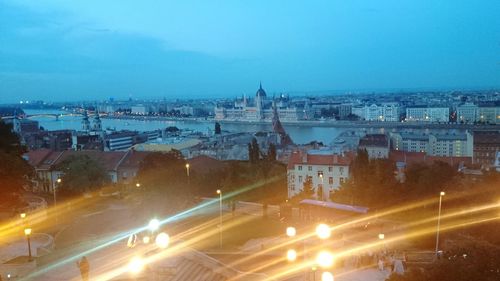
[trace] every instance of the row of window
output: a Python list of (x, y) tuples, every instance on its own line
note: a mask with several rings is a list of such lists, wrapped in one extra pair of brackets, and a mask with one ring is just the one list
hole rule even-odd
[[(344, 167), (339, 167), (339, 170), (340, 174), (343, 174), (344, 171)], [(303, 167), (304, 166), (301, 165), (297, 166), (298, 171), (302, 171)], [(329, 172), (333, 172), (333, 167), (331, 166), (329, 166), (328, 169)], [(306, 166), (308, 167), (308, 171), (312, 171), (312, 166), (308, 165), (310, 166)], [(324, 171), (318, 171), (318, 176), (320, 176), (320, 172), (322, 176), (323, 172)]]

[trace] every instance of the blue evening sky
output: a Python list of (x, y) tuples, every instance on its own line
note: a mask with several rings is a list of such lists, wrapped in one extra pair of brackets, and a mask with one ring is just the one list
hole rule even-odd
[(224, 1), (82, 0), (0, 0), (0, 103), (31, 99), (56, 100), (108, 99), (165, 97), (169, 98), (238, 96), (244, 94), (254, 94), (260, 80), (268, 93), (291, 92), (316, 93), (326, 91), (370, 90), (487, 88), (500, 87), (500, 0), (467, 1), (463, 0), (345, 0), (303, 1), (281, 0)]

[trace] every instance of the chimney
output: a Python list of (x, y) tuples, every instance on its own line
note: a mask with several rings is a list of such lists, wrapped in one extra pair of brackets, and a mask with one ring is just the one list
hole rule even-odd
[(334, 164), (338, 163), (338, 156), (339, 155), (335, 154), (333, 156), (333, 162)]
[(302, 161), (303, 163), (307, 163), (307, 152), (304, 152), (302, 155)]

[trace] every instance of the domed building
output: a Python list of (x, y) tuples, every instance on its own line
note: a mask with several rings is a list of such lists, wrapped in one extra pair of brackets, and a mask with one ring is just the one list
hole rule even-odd
[[(247, 98), (245, 94), (241, 99), (236, 99), (233, 105), (227, 104), (217, 105), (215, 109), (215, 119), (218, 120), (244, 121), (267, 122), (272, 122), (273, 118), (273, 99), (268, 99), (266, 92), (263, 88), (261, 82), (254, 98), (255, 99)], [(284, 122), (292, 122), (300, 120), (307, 119), (303, 108), (291, 106), (288, 99), (282, 99), (281, 96), (279, 101), (274, 103), (280, 120)]]

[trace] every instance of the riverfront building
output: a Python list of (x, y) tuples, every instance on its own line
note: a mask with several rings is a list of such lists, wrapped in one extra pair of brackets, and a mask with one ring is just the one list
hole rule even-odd
[(232, 107), (227, 107), (219, 105), (215, 107), (215, 119), (218, 120), (245, 121), (267, 121), (271, 122), (273, 117), (273, 112), (272, 105), (276, 106), (279, 117), (280, 120), (284, 122), (291, 122), (308, 119), (312, 117), (311, 111), (307, 108), (300, 108), (296, 106), (290, 106), (287, 98), (281, 97), (276, 101), (268, 99), (266, 93), (261, 84), (254, 99), (248, 99), (245, 95), (242, 100), (236, 101)]
[(406, 108), (406, 121), (432, 122), (449, 122), (450, 118), (450, 107), (437, 107), (417, 106), (414, 107), (410, 107)]

